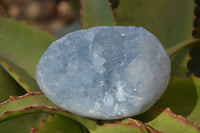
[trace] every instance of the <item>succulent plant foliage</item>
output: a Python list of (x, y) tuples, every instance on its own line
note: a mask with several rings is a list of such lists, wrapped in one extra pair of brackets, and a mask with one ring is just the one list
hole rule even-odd
[[(163, 132), (178, 133), (196, 133), (200, 132), (200, 79), (196, 76), (200, 76), (199, 53), (199, 46), (200, 42), (199, 35), (199, 21), (195, 20), (200, 17), (198, 10), (200, 3), (198, 0), (193, 1), (183, 0), (130, 0), (111, 0), (112, 4), (107, 0), (73, 0), (72, 3), (78, 18), (80, 18), (82, 28), (87, 28), (97, 26), (129, 25), (142, 26), (151, 31), (160, 39), (166, 49), (171, 61), (172, 74), (169, 84), (165, 93), (155, 105), (146, 112), (135, 117), (118, 120), (109, 121), (90, 119), (75, 115), (58, 107), (49, 100), (40, 90), (35, 80), (35, 74), (37, 62), (49, 45), (58, 38), (48, 33), (39, 30), (34, 26), (30, 26), (24, 22), (20, 22), (13, 19), (0, 16), (0, 90), (1, 94), (0, 113), (0, 131), (7, 133), (13, 132), (18, 133), (29, 132), (36, 133), (57, 132), (55, 131), (77, 133), (119, 133), (159, 133)], [(12, 126), (12, 128), (7, 127)]]

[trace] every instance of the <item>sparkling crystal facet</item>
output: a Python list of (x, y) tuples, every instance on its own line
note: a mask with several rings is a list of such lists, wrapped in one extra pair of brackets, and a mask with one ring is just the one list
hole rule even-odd
[(51, 44), (38, 63), (36, 76), (38, 84), (46, 96), (53, 102), (62, 108), (79, 115), (92, 118), (105, 119), (118, 119), (136, 115), (142, 113), (152, 106), (165, 90), (170, 76), (170, 62), (168, 56), (159, 40), (153, 35), (142, 27), (137, 28), (133, 26), (128, 27), (122, 26), (116, 26), (110, 27), (106, 26), (94, 27), (87, 30), (79, 30), (66, 35)]

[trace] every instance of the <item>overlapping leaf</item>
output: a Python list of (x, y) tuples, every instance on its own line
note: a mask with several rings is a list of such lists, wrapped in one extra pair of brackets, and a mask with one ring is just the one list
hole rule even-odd
[(12, 76), (19, 85), (24, 88), (27, 92), (38, 91), (40, 90), (35, 80), (28, 75), (28, 73), (27, 73), (22, 69), (17, 66), (13, 63), (8, 60), (7, 59), (0, 56), (0, 66), (6, 70), (10, 75), (11, 76)]
[(189, 51), (192, 45), (198, 44), (200, 40), (198, 39), (192, 39), (192, 40), (181, 42), (167, 49), (167, 52), (170, 57), (171, 61), (171, 72), (172, 76), (175, 75), (179, 77), (185, 77), (187, 74), (189, 70), (188, 69), (187, 65), (190, 59), (189, 55)]
[(40, 119), (46, 119), (48, 118), (48, 114), (42, 113), (34, 113), (32, 114), (24, 115), (19, 117), (13, 118), (9, 120), (4, 121), (0, 123), (0, 131), (4, 133), (28, 133), (30, 132), (30, 128), (33, 127), (37, 127), (39, 125), (40, 121)]
[(27, 114), (35, 113), (39, 112), (43, 112), (48, 113), (60, 115), (74, 120), (77, 121), (88, 128), (89, 129), (94, 129), (96, 123), (93, 121), (89, 119), (84, 118), (70, 113), (60, 108), (59, 108), (50, 101), (40, 92), (36, 92), (38, 93), (28, 93), (25, 95), (17, 97), (12, 97), (8, 100), (0, 104), (0, 122), (3, 121), (16, 117), (21, 116)]
[[(187, 119), (192, 122), (197, 122), (199, 126), (200, 124), (200, 79), (195, 77), (192, 77), (196, 90), (197, 95), (197, 99), (196, 104), (192, 111), (189, 115), (188, 117), (187, 115)], [(188, 100), (190, 100), (189, 97)]]
[(115, 25), (115, 23), (114, 19), (110, 5), (109, 0), (80, 0), (81, 2), (81, 16), (82, 28), (89, 28), (95, 26), (111, 26)]
[[(129, 25), (142, 26), (152, 32), (156, 37), (160, 39), (163, 44), (165, 48), (169, 48), (179, 44), (181, 42), (192, 39), (193, 22), (194, 16), (194, 2), (186, 0), (166, 0), (168, 1), (162, 0), (152, 0), (150, 1), (146, 0), (140, 1), (142, 0), (127, 0), (125, 1), (120, 1), (118, 8), (115, 11), (116, 19), (119, 25)], [(189, 55), (190, 45), (181, 49), (175, 54), (171, 56), (172, 68), (172, 74), (181, 77), (185, 77), (188, 72), (187, 64), (190, 58)], [(181, 1), (181, 6), (179, 5)], [(177, 20), (178, 17), (178, 22)]]
[[(193, 76), (189, 78), (181, 78), (173, 77), (170, 81), (170, 82), (166, 91), (159, 101), (154, 105), (161, 108), (166, 108), (167, 109), (163, 110), (154, 107), (149, 110), (145, 113), (136, 117), (135, 118), (140, 120), (144, 122), (149, 126), (161, 131), (166, 132), (174, 133), (179, 132), (186, 132), (184, 133), (192, 132), (190, 133), (196, 132), (200, 132), (199, 128), (197, 124), (197, 123), (200, 124), (200, 112), (199, 114), (200, 106), (200, 79), (196, 77)], [(169, 110), (170, 107), (174, 113), (175, 111), (175, 114), (170, 111), (170, 109)], [(174, 115), (177, 114), (179, 115)], [(183, 116), (178, 116), (181, 115)]]
[(199, 133), (200, 131), (199, 127), (196, 126), (198, 125), (189, 122), (183, 117), (176, 115), (171, 112), (169, 108), (168, 108), (164, 110), (153, 109), (155, 110), (155, 112), (160, 112), (159, 116), (157, 113), (156, 114), (158, 115), (153, 120), (147, 123), (146, 124), (151, 127), (158, 130), (163, 132), (166, 133)]
[[(56, 38), (45, 32), (43, 32), (39, 30), (35, 27), (27, 25), (25, 22), (19, 22), (12, 19), (0, 17), (0, 57), (8, 66), (12, 71), (8, 71), (13, 77), (16, 80), (20, 82), (19, 79), (16, 78), (15, 73), (19, 77), (21, 81), (25, 82), (26, 84), (30, 89), (33, 88), (33, 90), (38, 90), (38, 88), (36, 82), (34, 81), (35, 77), (36, 66), (38, 61), (46, 49)], [(13, 70), (14, 74), (12, 72)]]
[(2, 102), (6, 100), (11, 96), (15, 96), (22, 95), (26, 92), (15, 82), (15, 79), (14, 81), (10, 75), (8, 75), (8, 73), (3, 72), (4, 70), (0, 68), (0, 94), (1, 94), (0, 98), (0, 102)]
[[(162, 97), (156, 102), (155, 106), (161, 108), (167, 108), (169, 107), (174, 113), (185, 117), (191, 122), (198, 122), (196, 123), (200, 124), (200, 112), (199, 114), (200, 106), (200, 79), (196, 77), (193, 76), (189, 78), (182, 78), (172, 77), (170, 81), (166, 91)], [(136, 117), (136, 119), (138, 119), (144, 122), (148, 122), (154, 120), (158, 115), (159, 117), (160, 112), (153, 110), (155, 109), (151, 109), (144, 113)]]
[(70, 119), (68, 119), (64, 117), (59, 116), (55, 115), (57, 116), (53, 116), (49, 115), (51, 116), (46, 120), (40, 120), (40, 125), (36, 128), (31, 128), (31, 133), (51, 133), (55, 132), (64, 133), (68, 132), (73, 133), (88, 133), (87, 129), (78, 123)]
[(97, 128), (93, 131), (90, 132), (93, 133), (114, 133), (112, 132), (119, 133), (134, 133), (132, 132), (137, 133), (148, 133), (148, 131), (147, 131), (142, 123), (138, 123), (140, 122), (135, 120), (129, 119), (125, 119), (127, 120), (123, 120), (122, 122), (111, 123), (107, 123), (101, 126), (97, 126)]
[(194, 3), (193, 1), (183, 0), (150, 0), (152, 1), (146, 0), (121, 0), (118, 7), (115, 11), (116, 19), (118, 24), (121, 25), (129, 25), (142, 26), (147, 29), (158, 37), (163, 44), (164, 44), (165, 48), (168, 48), (178, 43), (183, 41), (192, 39), (193, 22), (194, 16)]
[[(141, 25), (143, 26), (152, 32), (163, 42), (165, 47), (167, 48), (181, 41), (191, 39), (191, 28), (193, 16), (193, 3), (186, 0), (181, 1), (181, 7), (179, 0), (171, 1), (173, 0), (165, 1), (154, 0), (152, 1), (128, 0), (126, 1), (120, 1), (119, 8), (115, 11), (119, 25)], [(34, 84), (36, 64), (44, 51), (55, 38), (46, 33), (39, 31), (35, 28), (28, 26), (24, 23), (17, 22), (13, 20), (0, 17), (0, 58), (12, 69), (15, 74), (31, 88), (36, 88), (31, 83), (26, 80), (33, 81)], [(146, 127), (141, 123), (138, 129), (138, 125), (128, 120), (126, 120), (112, 124), (104, 124), (103, 126), (99, 126), (95, 130), (95, 122), (91, 120), (77, 116), (58, 108), (52, 103), (41, 93), (30, 93), (21, 97), (14, 97), (5, 102), (0, 105), (0, 121), (2, 121), (19, 116), (32, 113), (41, 112), (45, 112), (58, 115), (72, 119), (82, 124), (95, 133), (108, 132), (147, 132), (148, 127)], [(200, 122), (200, 113), (199, 115), (200, 105), (199, 101), (200, 93), (199, 95), (200, 82), (198, 78), (193, 77), (185, 79), (172, 78), (166, 92), (156, 104), (156, 106), (163, 108), (170, 107), (175, 114), (180, 114), (188, 118), (191, 122), (195, 121)], [(190, 123), (185, 119), (172, 113), (169, 109), (159, 111), (155, 109), (151, 109), (145, 114), (145, 117), (137, 117), (141, 120), (153, 128), (151, 132), (159, 132), (155, 130), (173, 133), (174, 132), (192, 132), (190, 133), (200, 132), (198, 127), (194, 124)], [(113, 17), (107, 0), (100, 1), (96, 0), (81, 0), (82, 6), (82, 23), (84, 28), (88, 28), (93, 26), (106, 25), (115, 25)], [(183, 77), (187, 71), (187, 63), (189, 59), (188, 53), (189, 45), (182, 47), (175, 47), (180, 45), (178, 44), (167, 52), (176, 50), (171, 56), (172, 66), (172, 74)], [(49, 130), (49, 126), (56, 121), (62, 121), (66, 118), (61, 117), (54, 121), (48, 121), (43, 128)], [(11, 71), (7, 70), (18, 82), (19, 80)], [(179, 23), (176, 19), (179, 18)], [(6, 66), (0, 65), (3, 66), (6, 70)]]
[(172, 77), (169, 83), (166, 91), (162, 96), (160, 100), (155, 104), (156, 107), (165, 108), (169, 107), (175, 114), (178, 114), (183, 116), (186, 117), (191, 113), (195, 106), (197, 101), (197, 89), (199, 88), (196, 88), (195, 83), (194, 83), (192, 78), (180, 78)]

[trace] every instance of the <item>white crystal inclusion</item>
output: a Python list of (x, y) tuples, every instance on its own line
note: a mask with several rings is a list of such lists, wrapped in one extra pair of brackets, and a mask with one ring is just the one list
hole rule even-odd
[(38, 85), (47, 97), (58, 106), (66, 110), (79, 115), (92, 118), (101, 119), (118, 119), (137, 115), (144, 112), (152, 106), (160, 97), (165, 90), (169, 80), (170, 74), (170, 63), (169, 58), (159, 40), (152, 34), (140, 26), (139, 28), (132, 26), (128, 27), (122, 26), (101, 26), (99, 27), (95, 27), (85, 30), (81, 30), (70, 33), (52, 43), (43, 55), (38, 64), (37, 69), (36, 77)]

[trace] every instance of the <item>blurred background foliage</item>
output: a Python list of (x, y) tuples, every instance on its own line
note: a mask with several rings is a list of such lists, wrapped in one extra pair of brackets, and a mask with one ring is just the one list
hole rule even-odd
[(18, 20), (25, 20), (29, 23), (33, 25), (35, 25), (42, 30), (52, 33), (57, 29), (60, 29), (65, 27), (71, 24), (75, 19), (75, 15), (70, 4), (69, 0), (0, 0), (0, 12)]
[[(2, 102), (6, 100), (11, 96), (23, 96), (15, 100), (9, 104), (2, 104), (0, 109), (1, 117), (0, 132), (3, 131), (8, 133), (13, 132), (29, 132), (31, 127), (31, 132), (53, 132), (58, 127), (66, 132), (66, 128), (74, 132), (78, 132), (87, 133), (89, 129), (92, 132), (103, 133), (106, 131), (114, 132), (118, 131), (135, 132), (160, 132), (156, 130), (170, 132), (173, 127), (175, 132), (200, 132), (197, 122), (200, 125), (200, 115), (199, 111), (200, 107), (200, 81), (197, 77), (184, 78), (193, 74), (200, 77), (200, 47), (199, 43), (200, 31), (199, 21), (200, 15), (200, 0), (194, 0), (193, 1), (185, 0), (110, 0), (110, 6), (108, 0), (15, 0), (0, 0), (0, 14), (3, 16), (8, 16), (17, 20), (24, 21), (30, 25), (35, 25), (40, 31), (35, 28), (24, 23), (18, 22), (0, 17), (0, 33), (0, 69), (0, 83), (1, 87), (0, 92), (1, 95), (0, 100)], [(35, 108), (31, 110), (27, 107), (36, 101), (42, 105), (48, 105), (55, 108), (49, 100), (44, 95), (32, 96), (30, 93), (28, 96), (23, 94), (30, 91), (29, 86), (33, 92), (40, 91), (35, 81), (35, 67), (39, 58), (52, 41), (56, 39), (53, 35), (60, 37), (70, 32), (83, 28), (87, 28), (99, 25), (130, 25), (141, 26), (149, 30), (159, 38), (170, 56), (172, 65), (172, 76), (177, 76), (171, 78), (167, 91), (155, 105), (157, 107), (164, 109), (164, 110), (152, 108), (145, 113), (134, 118), (144, 122), (144, 124), (134, 119), (126, 119), (114, 124), (106, 124), (103, 126), (99, 126), (94, 130), (96, 123), (102, 124), (106, 121), (95, 121), (57, 110), (52, 111), (44, 107), (41, 112)], [(10, 120), (4, 121), (4, 119), (9, 119), (9, 115), (4, 114), (7, 108), (19, 111), (21, 116)], [(35, 113), (23, 116), (27, 111), (35, 111)], [(15, 73), (14, 75), (11, 70), (3, 70), (7, 68), (7, 64)], [(18, 32), (25, 36), (18, 39)], [(22, 79), (27, 85), (19, 84)], [(53, 114), (59, 114), (60, 116), (56, 115), (52, 116), (48, 114), (49, 112)], [(7, 125), (12, 125), (13, 128), (7, 128)], [(185, 118), (178, 116), (173, 113), (184, 116)], [(42, 31), (48, 31), (50, 35)], [(7, 26), (4, 32), (4, 25)], [(189, 123), (187, 120), (195, 123)], [(171, 112), (168, 107), (173, 111)]]

